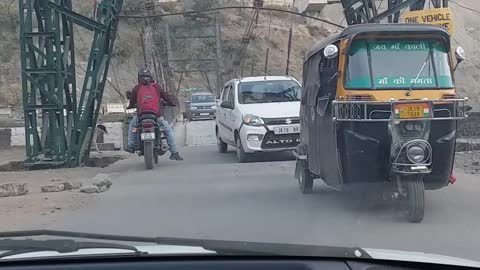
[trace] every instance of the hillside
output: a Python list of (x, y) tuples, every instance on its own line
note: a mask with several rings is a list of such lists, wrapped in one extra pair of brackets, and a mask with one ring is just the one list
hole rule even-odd
[[(263, 74), (267, 47), (269, 50), (268, 73), (274, 75), (285, 73), (288, 38), (288, 33), (292, 17), (288, 14), (262, 11), (259, 17), (258, 25), (247, 50), (244, 72), (245, 77), (252, 74), (252, 62), (256, 63), (253, 67), (253, 75)], [(16, 1), (0, 1), (0, 49), (0, 104), (10, 104), (19, 109), (21, 105), (21, 92), (19, 71), (18, 38), (16, 21), (18, 8)], [(139, 36), (143, 21), (130, 19), (121, 21), (116, 47), (109, 75), (111, 84), (107, 84), (104, 101), (109, 102), (115, 102), (120, 101), (120, 96), (114, 88), (122, 93), (129, 89), (135, 82), (137, 68), (143, 65), (141, 42)], [(479, 14), (452, 3), (451, 7), (455, 18), (455, 25), (454, 42), (464, 47), (468, 55), (468, 60), (459, 67), (456, 78), (459, 92), (470, 97), (475, 108), (480, 110), (480, 102), (477, 87), (480, 81), (480, 49), (476, 45), (480, 39), (480, 18)], [(322, 38), (328, 33), (338, 31), (337, 27), (320, 24), (316, 26), (306, 26), (304, 19), (296, 17), (293, 22), (293, 37), (290, 74), (297, 78), (301, 79), (304, 52), (316, 41)], [(223, 12), (217, 15), (223, 20), (222, 37), (223, 42), (222, 47), (226, 67), (230, 65), (241, 44), (241, 40), (248, 22), (252, 14), (251, 10)], [(78, 57), (77, 77), (81, 81), (84, 74), (82, 70), (86, 64), (84, 57), (90, 42), (90, 35), (77, 26), (76, 44)], [(338, 23), (343, 23), (343, 16), (340, 4), (327, 6), (323, 12), (324, 17)], [(205, 78), (198, 74), (192, 74), (184, 78), (181, 88), (198, 87), (208, 87)], [(76, 11), (85, 14), (89, 14), (91, 5), (87, 1), (83, 2), (76, 1)], [(455, 0), (460, 4), (480, 10), (480, 0)], [(131, 8), (139, 1), (127, 0), (125, 8)]]

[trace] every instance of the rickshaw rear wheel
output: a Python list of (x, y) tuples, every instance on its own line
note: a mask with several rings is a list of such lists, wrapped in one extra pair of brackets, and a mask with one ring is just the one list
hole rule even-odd
[(404, 185), (406, 189), (408, 204), (408, 208), (407, 217), (408, 221), (414, 223), (418, 223), (422, 221), (424, 217), (425, 201), (424, 197), (425, 191), (424, 184), (422, 176), (415, 176), (404, 181)]
[(313, 192), (313, 177), (308, 167), (308, 163), (305, 161), (299, 161), (300, 163), (300, 171), (298, 179), (299, 188), (303, 195), (304, 194), (309, 194)]

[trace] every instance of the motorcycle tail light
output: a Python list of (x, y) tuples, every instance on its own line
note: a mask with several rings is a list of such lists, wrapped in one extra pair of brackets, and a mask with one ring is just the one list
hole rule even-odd
[(153, 132), (150, 128), (145, 128), (141, 131), (144, 133), (148, 133)]
[(154, 126), (154, 124), (150, 122), (144, 122), (143, 124), (142, 122), (142, 127), (145, 128), (150, 128)]
[(132, 130), (133, 133), (136, 133), (137, 132), (137, 128), (133, 127)]

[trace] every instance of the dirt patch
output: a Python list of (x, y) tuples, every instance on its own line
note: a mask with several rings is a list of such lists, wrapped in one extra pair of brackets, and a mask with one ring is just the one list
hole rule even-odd
[(473, 174), (480, 174), (480, 151), (470, 151), (466, 152), (460, 152), (456, 153), (455, 161), (455, 165), (457, 169), (458, 168), (462, 170), (466, 173)]
[[(44, 167), (40, 166), (28, 167), (25, 166), (23, 161), (11, 161), (4, 164), (0, 165), (0, 172), (26, 171), (33, 170), (43, 170), (58, 169), (60, 168)], [(90, 157), (84, 166), (91, 167), (105, 168), (120, 160), (124, 159), (124, 157), (116, 156), (114, 157)]]
[(6, 172), (4, 171), (27, 171), (28, 169), (24, 166), (24, 162), (22, 161), (11, 161), (4, 164), (0, 165), (0, 171)]
[(105, 168), (120, 160), (124, 159), (124, 157), (116, 156), (114, 157), (91, 157), (85, 164), (85, 166), (90, 167), (94, 167)]

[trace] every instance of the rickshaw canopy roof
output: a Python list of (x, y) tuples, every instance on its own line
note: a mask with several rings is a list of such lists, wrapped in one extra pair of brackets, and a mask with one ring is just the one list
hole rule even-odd
[(324, 48), (329, 45), (343, 39), (358, 35), (365, 34), (385, 33), (392, 34), (406, 33), (413, 34), (436, 34), (444, 36), (448, 40), (450, 39), (450, 35), (447, 29), (441, 26), (426, 24), (407, 24), (403, 23), (397, 24), (378, 24), (370, 23), (368, 24), (359, 24), (350, 26), (346, 28), (341, 32), (336, 34), (333, 34), (321, 40), (312, 46), (312, 48), (306, 53), (305, 62)]

